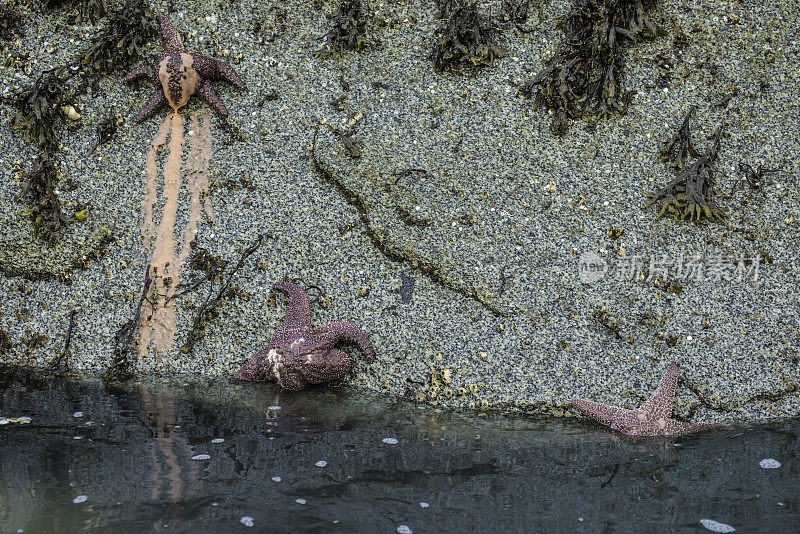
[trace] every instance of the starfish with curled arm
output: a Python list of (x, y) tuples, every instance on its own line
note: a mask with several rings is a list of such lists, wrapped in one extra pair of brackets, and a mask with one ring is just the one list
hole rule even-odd
[(135, 116), (134, 121), (139, 123), (151, 117), (167, 104), (175, 111), (186, 104), (192, 95), (196, 94), (224, 118), (228, 116), (228, 110), (210, 83), (214, 80), (224, 80), (240, 90), (245, 89), (245, 85), (238, 73), (227, 63), (195, 53), (190, 52), (184, 47), (180, 35), (166, 16), (158, 16), (163, 43), (162, 53), (154, 64), (145, 64), (133, 69), (125, 75), (124, 82), (128, 83), (141, 79), (149, 79), (157, 88), (140, 112)]
[(570, 404), (586, 413), (595, 420), (629, 436), (642, 437), (671, 437), (704, 430), (725, 428), (725, 425), (712, 423), (696, 423), (682, 422), (671, 418), (672, 407), (678, 376), (679, 364), (677, 360), (671, 363), (653, 395), (640, 407), (636, 411), (580, 399), (571, 399)]
[(283, 322), (273, 336), (268, 345), (257, 352), (232, 378), (239, 380), (256, 381), (276, 381), (283, 389), (300, 390), (315, 384), (338, 385), (350, 369), (350, 360), (344, 352), (335, 348), (339, 344), (347, 343), (356, 345), (370, 364), (374, 361), (375, 353), (368, 338), (361, 328), (354, 324), (345, 322), (334, 322), (312, 330), (311, 325), (309, 300), (304, 289), (290, 282), (277, 282), (271, 287), (288, 295), (287, 311)]

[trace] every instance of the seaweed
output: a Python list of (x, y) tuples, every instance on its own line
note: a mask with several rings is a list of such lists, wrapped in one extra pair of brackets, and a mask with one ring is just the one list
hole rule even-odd
[(65, 228), (74, 221), (74, 217), (66, 217), (61, 210), (61, 204), (56, 191), (56, 187), (60, 174), (51, 160), (51, 154), (46, 151), (39, 154), (35, 167), (26, 177), (22, 192), (15, 198), (25, 200), (29, 205), (29, 214), (34, 224), (35, 234), (52, 245), (56, 242)]
[(56, 373), (69, 372), (69, 354), (70, 356), (69, 348), (75, 323), (75, 316), (77, 312), (74, 308), (70, 312), (68, 320), (68, 326), (66, 334), (64, 347), (62, 351), (51, 363), (49, 367), (50, 370)]
[(745, 183), (749, 186), (749, 191), (761, 191), (762, 197), (766, 198), (765, 187), (765, 181), (766, 175), (781, 171), (785, 165), (785, 160), (780, 166), (772, 169), (765, 168), (760, 164), (757, 169), (746, 163), (741, 162), (739, 166), (740, 170), (743, 174), (743, 178), (735, 182), (731, 190), (731, 196), (737, 187), (743, 187)]
[[(530, 33), (534, 28), (528, 29), (523, 26), (528, 21), (531, 0), (503, 0), (501, 9), (504, 16), (503, 22), (509, 22), (515, 26), (520, 33)], [(536, 1), (539, 20), (541, 23), (543, 16), (543, 1)]]
[(104, 27), (92, 38), (91, 43), (81, 59), (81, 64), (88, 69), (95, 72), (108, 73), (118, 72), (129, 67), (134, 63), (144, 58), (144, 52), (152, 37), (158, 34), (158, 29), (149, 6), (144, 0), (128, 0), (122, 10), (112, 15)]
[(341, 57), (348, 51), (360, 52), (370, 47), (371, 43), (365, 38), (367, 19), (360, 0), (341, 0), (338, 11), (333, 16), (333, 25), (325, 37), (326, 44), (315, 53), (315, 57), (327, 59)]
[(108, 13), (108, 6), (106, 0), (42, 0), (42, 7), (49, 9), (64, 6), (77, 7), (78, 16), (78, 20), (82, 22), (89, 21), (93, 23)]
[(328, 127), (342, 142), (348, 156), (354, 159), (360, 159), (362, 155), (361, 147), (363, 143), (353, 137), (354, 133), (353, 131), (347, 132), (325, 123)]
[(482, 69), (492, 65), (495, 60), (504, 57), (506, 50), (500, 43), (502, 33), (500, 27), (494, 20), (478, 11), (476, 2), (465, 0), (435, 0), (439, 11), (440, 24), (434, 32), (435, 42), (431, 57), (436, 71), (456, 74), (465, 73), (470, 76), (474, 76)]
[(100, 145), (110, 141), (116, 133), (118, 128), (124, 121), (119, 113), (112, 109), (105, 118), (96, 128), (97, 140), (92, 150), (93, 152)]
[[(658, 212), (657, 219), (670, 212), (676, 220), (687, 219), (699, 222), (702, 216), (710, 220), (718, 220), (725, 222), (727, 208), (718, 204), (715, 199), (717, 195), (713, 164), (717, 158), (722, 133), (720, 128), (715, 134), (712, 146), (708, 147), (704, 155), (692, 149), (688, 119), (694, 112), (694, 107), (687, 115), (677, 135), (667, 143), (660, 153), (659, 158), (668, 165), (676, 168), (677, 176), (663, 188), (647, 196), (646, 207), (655, 205)], [(689, 165), (684, 167), (678, 167), (678, 161), (684, 162), (686, 152), (696, 160)]]
[(133, 318), (122, 325), (117, 331), (115, 335), (114, 356), (111, 363), (104, 373), (103, 378), (104, 382), (116, 380), (128, 380), (132, 378), (131, 364), (129, 355), (134, 335), (137, 332), (143, 304), (147, 300), (147, 296), (151, 285), (150, 268), (146, 269), (142, 292)]
[(625, 114), (633, 92), (623, 92), (621, 81), (621, 69), (623, 45), (642, 39), (653, 39), (662, 32), (656, 25), (652, 16), (657, 0), (576, 0), (567, 15), (557, 21), (556, 27), (562, 30), (565, 36), (552, 57), (545, 63), (545, 67), (519, 89), (519, 94), (529, 98), (533, 96), (537, 108), (543, 106), (549, 110), (552, 117), (550, 128), (555, 135), (561, 136), (565, 134), (573, 120), (588, 115), (603, 119), (613, 113)]
[(16, 37), (21, 37), (23, 34), (23, 27), (22, 18), (20, 14), (20, 8), (17, 0), (0, 0), (0, 39), (6, 40), (10, 40)]
[(4, 330), (0, 328), (0, 356), (4, 355), (13, 348), (13, 343), (11, 338), (8, 333)]
[(21, 130), (24, 138), (29, 141), (35, 142), (41, 147), (50, 150), (55, 146), (55, 129), (57, 123), (64, 120), (59, 108), (67, 97), (67, 82), (74, 76), (74, 72), (64, 67), (57, 67), (40, 73), (33, 86), (25, 90), (11, 99), (9, 103), (18, 110), (12, 117), (12, 125), (16, 130)]
[(201, 306), (196, 315), (185, 344), (181, 347), (180, 351), (185, 354), (192, 352), (197, 339), (202, 337), (207, 315), (210, 316), (217, 311), (220, 301), (233, 290), (231, 284), (234, 276), (243, 265), (246, 259), (258, 249), (263, 241), (264, 235), (262, 234), (248, 247), (242, 252), (239, 261), (227, 274), (223, 273), (218, 275), (224, 279), (216, 295), (212, 298), (214, 282), (220, 269), (225, 270), (225, 263), (206, 251), (205, 261), (201, 258), (198, 265), (201, 270), (206, 270), (206, 277), (211, 283), (208, 296)]
[(659, 161), (676, 170), (682, 170), (686, 165), (686, 156), (689, 155), (695, 159), (701, 156), (694, 148), (691, 143), (690, 130), (690, 120), (695, 114), (696, 110), (696, 106), (692, 106), (683, 121), (677, 132), (664, 146), (659, 152), (658, 157)]

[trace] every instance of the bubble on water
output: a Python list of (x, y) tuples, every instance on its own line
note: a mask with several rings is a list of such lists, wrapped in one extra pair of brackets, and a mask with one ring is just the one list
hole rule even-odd
[(776, 469), (780, 467), (781, 463), (773, 458), (769, 458), (761, 460), (759, 464), (761, 468), (768, 469)]
[(78, 411), (73, 414), (74, 419), (75, 418), (79, 418), (84, 416), (82, 415), (84, 415), (82, 411)]
[(316, 466), (321, 468), (327, 466), (327, 461), (323, 460), (320, 460), (315, 463), (315, 467)]
[(208, 454), (199, 454), (192, 457), (191, 456), (191, 460), (208, 460), (212, 457)]
[(736, 531), (732, 526), (712, 520), (708, 519), (701, 519), (700, 522), (707, 530), (717, 533), (731, 533)]
[(85, 495), (79, 495), (73, 499), (73, 503), (75, 504), (79, 504), (87, 501), (88, 499), (89, 498)]
[(307, 503), (306, 499), (300, 498), (299, 498), (295, 501), (297, 504), (304, 505)]
[(399, 525), (396, 530), (398, 534), (412, 534), (413, 532), (409, 526), (405, 525)]
[(241, 524), (247, 527), (253, 527), (254, 525), (254, 518), (253, 518), (249, 516), (245, 516), (241, 517), (240, 522)]
[(382, 442), (386, 444), (397, 444), (398, 442), (399, 441), (395, 438), (391, 437), (385, 437), (387, 438), (383, 438)]
[(215, 444), (222, 443), (225, 441), (223, 438), (215, 438), (211, 440), (211, 443)]
[(275, 476), (271, 478), (275, 482), (280, 482), (282, 481), (281, 477), (277, 476)]

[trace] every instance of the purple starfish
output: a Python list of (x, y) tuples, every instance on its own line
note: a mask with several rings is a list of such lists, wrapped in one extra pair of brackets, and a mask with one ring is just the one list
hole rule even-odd
[(311, 328), (309, 300), (304, 289), (290, 282), (277, 282), (272, 286), (272, 290), (280, 290), (288, 296), (287, 310), (283, 323), (275, 333), (268, 345), (260, 350), (234, 375), (233, 379), (253, 381), (276, 381), (283, 389), (300, 390), (315, 384), (335, 385), (341, 382), (349, 370), (350, 362), (347, 354), (333, 347), (342, 343), (355, 344), (370, 364), (374, 361), (375, 353), (367, 336), (357, 325), (345, 322), (334, 322), (315, 329)]
[(671, 363), (653, 395), (640, 407), (636, 411), (580, 399), (571, 399), (570, 404), (586, 413), (595, 420), (625, 434), (632, 436), (675, 436), (703, 430), (725, 428), (725, 425), (710, 423), (696, 423), (682, 422), (671, 418), (672, 407), (678, 376), (679, 364), (677, 360)]
[(158, 88), (149, 98), (146, 104), (133, 120), (139, 123), (151, 117), (167, 104), (176, 111), (187, 103), (190, 97), (195, 93), (221, 116), (227, 118), (228, 110), (211, 85), (211, 80), (224, 80), (240, 90), (245, 89), (245, 85), (241, 78), (230, 65), (224, 62), (195, 53), (189, 52), (184, 46), (179, 34), (166, 16), (159, 16), (163, 45), (162, 53), (155, 63), (142, 65), (128, 72), (124, 78), (125, 83), (147, 78)]

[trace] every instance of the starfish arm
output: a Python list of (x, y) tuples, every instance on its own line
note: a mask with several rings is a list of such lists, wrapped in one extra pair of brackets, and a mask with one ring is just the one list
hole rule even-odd
[(138, 80), (146, 78), (154, 79), (154, 74), (151, 65), (146, 64), (135, 68), (130, 71), (125, 75), (123, 79), (125, 84)]
[(211, 80), (216, 80), (220, 79), (232, 85), (239, 90), (244, 90), (246, 86), (239, 74), (228, 64), (222, 61), (211, 58), (198, 53), (192, 53), (193, 63), (193, 68), (204, 78)]
[(592, 418), (601, 423), (621, 431), (626, 432), (625, 427), (627, 427), (630, 420), (635, 420), (635, 411), (595, 402), (589, 401), (582, 399), (573, 399), (569, 401), (573, 407), (577, 408), (589, 415)]
[(272, 365), (268, 361), (268, 354), (272, 347), (268, 346), (258, 351), (239, 371), (234, 374), (233, 378), (237, 380), (254, 381), (267, 381), (272, 379)]
[(724, 429), (728, 426), (722, 424), (714, 423), (695, 423), (673, 420), (669, 420), (663, 431), (662, 431), (664, 435), (675, 436), (708, 430), (719, 429)]
[(679, 373), (679, 364), (677, 360), (673, 360), (668, 367), (657, 388), (653, 394), (639, 409), (647, 413), (649, 417), (656, 418), (670, 419), (672, 411), (672, 406)]
[(316, 351), (306, 356), (307, 360), (298, 366), (282, 373), (291, 384), (296, 385), (301, 382), (304, 386), (322, 384), (328, 384), (333, 385), (341, 383), (350, 368), (350, 360), (344, 352), (336, 349)]
[(311, 330), (310, 307), (308, 298), (306, 292), (300, 287), (290, 282), (278, 282), (272, 285), (272, 289), (280, 291), (286, 294), (288, 298), (288, 302), (285, 317), (283, 322), (274, 335), (270, 344), (275, 346), (289, 344), (301, 337), (308, 334)]
[(171, 54), (184, 52), (185, 50), (180, 35), (167, 17), (162, 15), (158, 17), (161, 31), (164, 52)]
[(312, 336), (328, 340), (334, 343), (344, 342), (356, 345), (363, 354), (368, 363), (372, 363), (375, 358), (375, 352), (367, 336), (361, 328), (355, 324), (344, 322), (333, 322), (314, 330)]
[(204, 79), (198, 87), (196, 94), (213, 109), (217, 113), (224, 118), (228, 116), (228, 111), (225, 105), (217, 94), (208, 80)]
[(347, 354), (342, 351), (335, 349), (331, 349), (326, 356), (326, 367), (324, 375), (324, 384), (337, 385), (341, 383), (349, 370), (351, 365)]
[(162, 90), (160, 89), (151, 94), (151, 95), (146, 103), (139, 113), (134, 118), (134, 122), (140, 123), (148, 119), (157, 113), (167, 102), (166, 98)]

